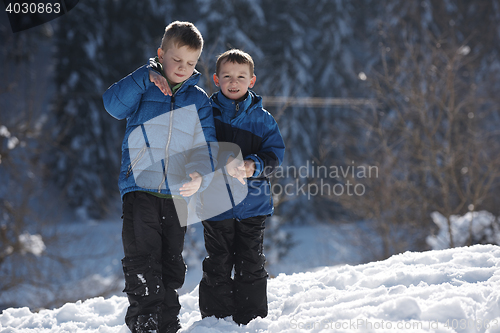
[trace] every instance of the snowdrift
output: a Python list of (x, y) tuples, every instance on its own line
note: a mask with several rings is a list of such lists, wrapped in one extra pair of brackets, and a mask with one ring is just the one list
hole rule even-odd
[[(269, 281), (268, 287), (269, 317), (255, 319), (245, 327), (239, 327), (229, 319), (201, 318), (198, 308), (197, 288), (181, 297), (182, 308), (181, 313), (182, 332), (210, 333), (223, 332), (492, 332), (500, 332), (500, 247), (492, 245), (475, 245), (477, 246), (419, 253), (409, 252), (394, 256), (386, 260), (355, 266), (348, 265), (322, 268), (312, 272), (289, 275), (281, 275)], [(67, 304), (57, 309), (33, 313), (27, 308), (11, 308), (3, 311), (0, 317), (0, 332), (98, 332), (102, 333), (129, 332), (123, 323), (127, 302), (126, 297), (114, 297), (107, 299), (95, 298), (80, 302)]]

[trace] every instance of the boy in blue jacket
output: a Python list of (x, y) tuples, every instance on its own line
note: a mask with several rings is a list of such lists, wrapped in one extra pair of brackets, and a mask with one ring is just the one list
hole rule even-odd
[(178, 316), (180, 309), (177, 291), (184, 283), (186, 268), (182, 255), (186, 226), (187, 204), (190, 196), (208, 186), (213, 169), (208, 142), (216, 141), (214, 124), (210, 100), (204, 91), (196, 85), (201, 75), (194, 69), (203, 48), (203, 38), (193, 23), (176, 21), (167, 26), (156, 58), (113, 85), (103, 95), (104, 107), (114, 118), (128, 120), (122, 147), (122, 158), (119, 179), (119, 187), (123, 203), (123, 227), (122, 236), (125, 257), (122, 261), (125, 278), (125, 288), (130, 304), (124, 320), (132, 332), (177, 332), (180, 327)]
[[(264, 267), (263, 240), (266, 217), (274, 213), (269, 178), (282, 162), (285, 148), (277, 123), (270, 113), (263, 109), (262, 98), (248, 89), (255, 85), (254, 64), (251, 56), (242, 51), (233, 49), (222, 54), (217, 60), (216, 71), (213, 77), (215, 84), (221, 89), (211, 97), (217, 138), (222, 148), (222, 142), (233, 143), (239, 146), (244, 162), (235, 158), (239, 153), (219, 150), (218, 162), (220, 168), (224, 167), (228, 175), (238, 179), (243, 185), (247, 181), (248, 193), (245, 199), (230, 210), (210, 219), (203, 221), (205, 244), (208, 255), (203, 262), (203, 275), (199, 288), (199, 304), (202, 317), (213, 316), (220, 318), (231, 316), (236, 323), (244, 325), (256, 317), (266, 317), (268, 312), (267, 299), (267, 273)], [(231, 276), (234, 267), (234, 280)]]

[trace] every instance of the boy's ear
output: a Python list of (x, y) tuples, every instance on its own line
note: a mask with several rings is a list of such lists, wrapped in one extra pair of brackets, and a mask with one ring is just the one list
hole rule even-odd
[(157, 53), (159, 60), (162, 61), (163, 59), (164, 52), (162, 48), (160, 48), (162, 47), (158, 48)]
[(249, 88), (253, 88), (254, 84), (255, 86), (256, 79), (256, 75), (253, 75), (253, 76), (250, 81)]
[(213, 75), (213, 79), (216, 86), (219, 87), (219, 79), (217, 75), (217, 74), (214, 73)]

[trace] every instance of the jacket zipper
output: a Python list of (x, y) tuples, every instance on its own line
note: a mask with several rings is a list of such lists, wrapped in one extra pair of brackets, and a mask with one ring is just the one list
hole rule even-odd
[(159, 185), (158, 188), (158, 193), (161, 193), (161, 188), (162, 186), (165, 182), (167, 171), (168, 173), (169, 159), (168, 150), (170, 145), (172, 133), (173, 123), (173, 113), (175, 102), (175, 96), (177, 92), (181, 90), (186, 81), (190, 79), (188, 78), (176, 91), (172, 96), (171, 98), (170, 109), (169, 128), (169, 132), (167, 142), (165, 149), (165, 170), (163, 174), (162, 180)]
[(171, 101), (170, 111), (169, 124), (169, 129), (167, 143), (165, 149), (165, 170), (163, 174), (162, 180), (158, 188), (158, 193), (161, 193), (161, 188), (164, 183), (165, 183), (166, 175), (168, 171), (169, 161), (169, 157), (168, 150), (170, 145), (172, 133), (173, 123), (173, 114), (174, 100), (174, 96), (172, 96)]
[(144, 147), (140, 150), (135, 158), (131, 162), (128, 167), (127, 173), (126, 174), (126, 178), (128, 178), (133, 171), (133, 170), (138, 162), (141, 160), (147, 149), (147, 147), (145, 144)]

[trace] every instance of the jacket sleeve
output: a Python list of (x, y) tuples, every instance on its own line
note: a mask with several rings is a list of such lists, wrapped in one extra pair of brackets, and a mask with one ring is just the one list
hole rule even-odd
[(255, 171), (252, 177), (268, 177), (272, 175), (281, 164), (283, 161), (285, 149), (285, 145), (278, 126), (273, 116), (269, 114), (266, 123), (266, 131), (263, 137), (259, 150), (256, 154), (252, 154), (245, 157), (245, 159), (252, 159), (255, 163)]
[(110, 86), (107, 91), (103, 95), (103, 100), (106, 111), (115, 118), (120, 120), (130, 117), (137, 109), (144, 93), (153, 84), (149, 79), (149, 65), (144, 65), (124, 78)]

